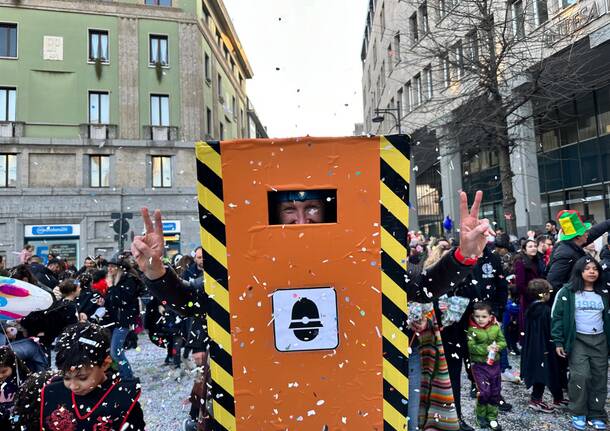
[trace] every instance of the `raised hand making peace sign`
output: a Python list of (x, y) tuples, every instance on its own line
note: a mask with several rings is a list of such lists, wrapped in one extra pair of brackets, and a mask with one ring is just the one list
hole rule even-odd
[(164, 242), (161, 213), (158, 209), (154, 211), (154, 226), (147, 208), (142, 208), (141, 212), (145, 227), (146, 233), (142, 236), (136, 236), (133, 241), (131, 247), (131, 251), (140, 269), (148, 279), (155, 280), (161, 277), (165, 274), (165, 268), (162, 259), (164, 252)]
[(460, 194), (460, 248), (463, 256), (467, 258), (477, 258), (482, 254), (487, 242), (487, 235), (496, 235), (491, 228), (488, 219), (479, 219), (478, 215), (483, 195), (483, 191), (477, 191), (475, 197), (472, 207), (469, 212), (466, 192), (461, 191)]

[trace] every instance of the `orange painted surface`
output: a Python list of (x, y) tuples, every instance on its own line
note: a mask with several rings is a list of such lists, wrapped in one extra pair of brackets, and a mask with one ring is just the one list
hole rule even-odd
[[(238, 430), (322, 430), (325, 424), (329, 430), (383, 430), (382, 408), (383, 402), (380, 271), (379, 139), (363, 137), (350, 139), (305, 138), (280, 140), (223, 142), (221, 150), (226, 218), (236, 416)], [(271, 294), (277, 289), (333, 286), (337, 293), (339, 344), (338, 349), (309, 352), (277, 352), (274, 342)], [(325, 189), (337, 188), (337, 224), (268, 226), (267, 192), (273, 190)]]

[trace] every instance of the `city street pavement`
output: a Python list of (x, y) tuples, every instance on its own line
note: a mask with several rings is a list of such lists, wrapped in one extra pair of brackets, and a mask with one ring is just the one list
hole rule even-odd
[[(127, 355), (134, 369), (134, 373), (142, 380), (142, 395), (140, 399), (143, 407), (148, 431), (179, 430), (183, 420), (187, 417), (190, 404), (185, 403), (189, 395), (192, 384), (192, 377), (184, 375), (176, 381), (180, 373), (165, 366), (161, 366), (165, 357), (165, 350), (153, 345), (146, 336), (139, 336), (139, 349), (127, 351)], [(503, 387), (502, 392), (506, 400), (514, 406), (512, 412), (500, 414), (499, 421), (505, 431), (565, 431), (571, 429), (567, 410), (551, 414), (544, 414), (530, 410), (527, 406), (529, 392), (524, 385), (502, 382)], [(474, 427), (474, 401), (469, 396), (470, 387), (467, 377), (463, 375), (462, 396), (463, 410), (466, 421)], [(510, 360), (514, 370), (518, 370), (519, 358), (511, 355)], [(551, 402), (550, 395), (545, 393), (546, 401)]]

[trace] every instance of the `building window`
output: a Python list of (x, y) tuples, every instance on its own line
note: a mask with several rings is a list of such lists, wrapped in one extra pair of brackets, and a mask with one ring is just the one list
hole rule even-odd
[(222, 77), (219, 73), (217, 76), (217, 91), (218, 97), (221, 101), (221, 104), (225, 103), (224, 102), (223, 92), (222, 85)]
[(451, 84), (451, 70), (448, 53), (444, 53), (441, 57), (441, 63), (443, 74), (443, 78), (445, 85), (446, 88), (450, 86)]
[(217, 30), (215, 34), (216, 38), (217, 45), (220, 47), (222, 46), (222, 38), (220, 32)]
[(169, 126), (169, 95), (151, 95), (150, 99), (151, 115), (151, 126), (162, 126), (166, 127)]
[(385, 88), (386, 83), (385, 64), (385, 59), (382, 63), (380, 71), (381, 83), (381, 87), (382, 89)]
[(225, 136), (224, 125), (222, 121), (220, 123), (220, 140), (224, 140), (225, 138)]
[(89, 124), (109, 124), (109, 93), (105, 92), (89, 92)]
[(399, 64), (401, 62), (401, 58), (400, 37), (400, 32), (397, 32), (394, 37), (394, 60), (395, 64)]
[(15, 121), (16, 109), (16, 89), (12, 88), (0, 87), (0, 121)]
[(171, 187), (172, 183), (171, 164), (171, 156), (152, 156), (152, 187), (156, 187), (167, 188)]
[(420, 30), (422, 37), (426, 34), (427, 34), (429, 30), (428, 13), (427, 6), (427, 2), (423, 2), (423, 4), (418, 8), (420, 24)]
[(523, 7), (523, 0), (515, 0), (511, 5), (511, 10), (513, 26), (513, 34), (515, 38), (520, 39), (525, 36), (525, 17)]
[(231, 112), (234, 119), (237, 117), (237, 106), (236, 99), (233, 95), (232, 97), (231, 104)]
[(206, 108), (206, 119), (207, 135), (211, 137), (213, 133), (212, 115), (212, 111), (208, 108)]
[(205, 54), (204, 63), (204, 67), (205, 77), (206, 81), (211, 82), (211, 70), (210, 57), (206, 52)]
[(108, 62), (109, 60), (108, 31), (100, 30), (89, 30), (89, 61), (94, 61), (99, 60), (103, 62)]
[(5, 23), (0, 23), (0, 57), (11, 58), (17, 58), (17, 24)]
[(150, 35), (149, 40), (150, 49), (149, 50), (149, 63), (152, 65), (160, 64), (163, 66), (167, 66), (169, 63), (168, 58), (168, 37), (161, 35)]
[(407, 112), (411, 112), (413, 108), (413, 99), (414, 95), (413, 94), (413, 90), (411, 81), (406, 82), (406, 99), (405, 108)]
[(409, 21), (409, 27), (410, 31), (411, 41), (412, 44), (416, 44), (419, 41), (417, 12), (415, 12), (410, 16)]
[(423, 74), (425, 82), (425, 96), (426, 100), (428, 100), (432, 99), (433, 95), (433, 77), (432, 72), (431, 65), (428, 65), (424, 70)]
[(578, 132), (579, 141), (582, 141), (597, 137), (597, 129), (594, 100), (591, 93), (586, 96), (581, 98), (576, 101)]
[(414, 97), (412, 100), (414, 107), (418, 107), (421, 104), (422, 100), (422, 93), (421, 76), (422, 75), (418, 74), (413, 78), (413, 85), (414, 89), (413, 93)]
[(610, 134), (610, 86), (606, 86), (606, 87), (596, 91), (597, 106), (598, 114), (598, 120), (599, 130), (600, 136)]
[(385, 12), (385, 4), (382, 4), (380, 12), (380, 20), (381, 34), (383, 35), (385, 31), (386, 27)]
[(464, 66), (463, 49), (462, 42), (458, 41), (451, 49), (453, 58), (453, 62), (452, 66), (453, 70), (452, 76), (457, 80), (458, 80), (463, 76), (464, 72)]
[[(399, 88), (397, 92), (396, 100), (397, 106), (398, 107), (402, 109), (404, 109), (403, 99), (404, 95), (403, 93), (404, 93), (402, 88)], [(402, 115), (402, 112), (401, 113)]]
[(162, 6), (172, 6), (172, 1), (170, 0), (145, 0), (145, 4), (147, 5)]
[(0, 154), (0, 188), (16, 187), (17, 175), (16, 166), (17, 160), (17, 156), (13, 154)]
[(393, 56), (394, 56), (394, 52), (392, 48), (392, 44), (391, 44), (388, 46), (387, 53), (388, 69), (390, 75), (391, 74), (393, 70), (394, 61)]
[(446, 0), (438, 0), (438, 7), (439, 21), (443, 19), (446, 16), (447, 12), (447, 4)]
[(548, 11), (547, 0), (534, 0), (533, 2), (534, 12), (535, 26), (538, 26), (549, 20), (548, 19)]
[(238, 74), (239, 78), (239, 85), (242, 90), (244, 87), (244, 82), (243, 78), (241, 74)]
[(110, 156), (92, 155), (90, 158), (90, 187), (109, 187), (110, 160)]
[(566, 8), (578, 2), (576, 1), (578, 0), (560, 0), (560, 5), (562, 8)]
[(466, 57), (467, 61), (467, 65), (469, 69), (475, 69), (479, 59), (479, 51), (477, 31), (474, 30), (466, 34), (466, 44), (467, 44), (466, 48), (467, 52)]
[(202, 1), (202, 11), (206, 21), (207, 22), (210, 20), (211, 16), (209, 9), (206, 4), (205, 1)]

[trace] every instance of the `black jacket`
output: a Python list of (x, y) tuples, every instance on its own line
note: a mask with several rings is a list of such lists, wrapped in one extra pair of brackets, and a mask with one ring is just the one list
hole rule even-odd
[[(552, 252), (547, 272), (547, 281), (552, 285), (554, 292), (558, 292), (561, 287), (569, 281), (574, 263), (580, 258), (587, 254), (582, 247), (577, 246), (572, 240), (566, 240), (564, 241), (559, 241), (555, 246)], [(588, 239), (586, 245), (592, 243), (606, 232), (610, 231), (610, 219), (592, 226), (588, 231)]]
[(488, 302), (492, 307), (493, 314), (501, 321), (508, 297), (508, 283), (505, 276), (501, 259), (499, 255), (492, 251), (491, 247), (486, 247), (473, 269), (472, 273), (463, 283), (460, 287), (462, 292), (461, 295), (467, 297), (471, 300), (469, 308), (465, 313), (469, 316), (472, 311), (472, 303), (481, 301)]
[(38, 263), (34, 263), (30, 265), (30, 270), (36, 278), (38, 282), (43, 284), (51, 289), (55, 288), (59, 283), (57, 276), (50, 269), (43, 265)]
[[(472, 271), (471, 267), (460, 264), (454, 257), (454, 249), (441, 258), (439, 262), (432, 267), (422, 272), (413, 271), (408, 273), (405, 289), (409, 301), (420, 302), (431, 302), (433, 298), (443, 295), (452, 289), (466, 277)], [(205, 317), (207, 306), (208, 297), (204, 290), (180, 279), (173, 270), (167, 268), (164, 276), (156, 280), (151, 280), (144, 278), (145, 284), (153, 295), (173, 308), (182, 315), (196, 317)]]
[(551, 309), (548, 303), (538, 300), (532, 303), (528, 308), (526, 312), (525, 323), (525, 334), (522, 348), (521, 359), (521, 376), (528, 388), (534, 384), (538, 383), (543, 384), (553, 391), (558, 390), (559, 382), (559, 370), (558, 359), (555, 352), (555, 345), (551, 339)]
[(144, 289), (141, 281), (131, 274), (124, 273), (120, 279), (117, 285), (110, 286), (105, 297), (105, 306), (107, 310), (107, 321), (114, 324), (118, 327), (125, 328), (130, 328), (135, 322), (135, 318), (140, 314), (138, 298), (143, 295)]

